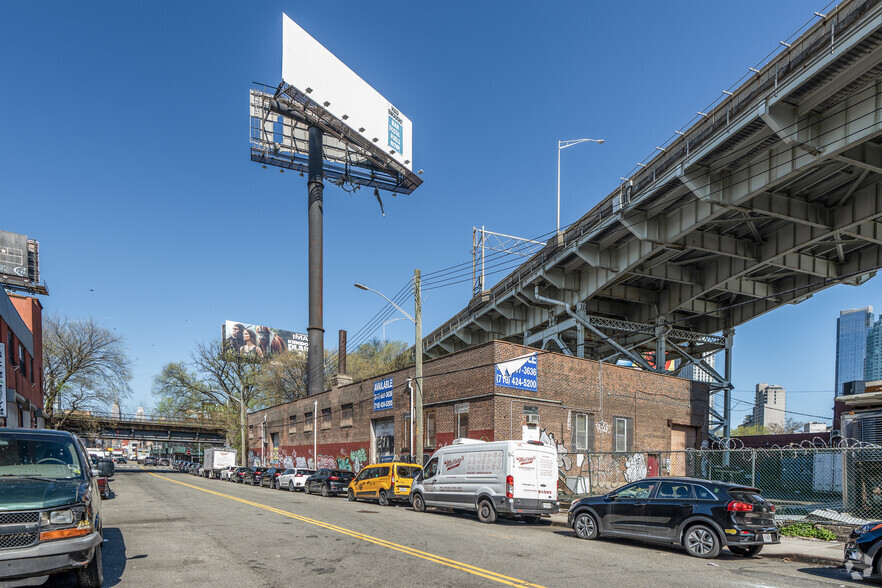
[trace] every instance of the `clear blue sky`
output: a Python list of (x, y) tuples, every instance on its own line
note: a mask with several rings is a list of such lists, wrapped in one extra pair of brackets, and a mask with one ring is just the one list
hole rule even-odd
[[(420, 267), (425, 273), (470, 261), (472, 226), (532, 238), (555, 229), (557, 140), (602, 137), (607, 143), (581, 145), (562, 152), (562, 224), (575, 221), (618, 184), (618, 180), (811, 18), (813, 10), (826, 11), (825, 0), (629, 2), (197, 2), (193, 1), (5, 2), (0, 7), (0, 229), (26, 234), (41, 243), (41, 271), (51, 293), (41, 301), (48, 312), (96, 320), (124, 334), (135, 365), (134, 395), (126, 408), (152, 405), (151, 380), (166, 362), (186, 359), (196, 343), (216, 338), (225, 319), (306, 332), (306, 179), (249, 162), (248, 91), (254, 81), (276, 85), (281, 75), (281, 13), (285, 12), (413, 120), (414, 167), (424, 169), (424, 184), (412, 196), (384, 197), (385, 218), (368, 189), (349, 195), (331, 184), (325, 188), (325, 347), (335, 348), (338, 328), (354, 334), (382, 307), (382, 299), (351, 286), (357, 280), (392, 297)], [(736, 330), (734, 398), (752, 403), (754, 384), (762, 381), (786, 386), (788, 410), (823, 416), (831, 414), (836, 320), (840, 309), (882, 304), (879, 278), (859, 287), (837, 286), (799, 305), (784, 307)], [(424, 333), (466, 306), (472, 284), (467, 281), (425, 292)], [(412, 324), (401, 320), (386, 326), (387, 337), (413, 342)], [(750, 406), (735, 403), (736, 425)]]

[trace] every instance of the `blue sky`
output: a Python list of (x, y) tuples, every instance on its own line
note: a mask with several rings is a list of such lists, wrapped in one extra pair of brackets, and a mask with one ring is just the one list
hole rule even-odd
[[(426, 273), (469, 262), (473, 226), (524, 237), (540, 237), (555, 227), (557, 140), (602, 137), (606, 143), (579, 145), (562, 152), (561, 223), (572, 223), (610, 192), (629, 171), (810, 19), (814, 10), (825, 12), (825, 0), (629, 2), (198, 2), (192, 1), (4, 2), (0, 7), (0, 229), (26, 234), (41, 243), (41, 272), (51, 293), (41, 301), (48, 312), (95, 320), (124, 334), (135, 365), (134, 394), (126, 408), (152, 404), (151, 380), (166, 362), (186, 359), (196, 343), (219, 337), (222, 321), (229, 319), (306, 332), (306, 183), (295, 174), (262, 169), (248, 159), (248, 92), (254, 82), (277, 85), (281, 74), (281, 13), (286, 13), (413, 120), (414, 168), (425, 170), (423, 185), (412, 196), (384, 197), (385, 218), (368, 189), (351, 195), (330, 184), (325, 190), (325, 347), (335, 348), (338, 328), (354, 335), (384, 304), (380, 298), (351, 286), (356, 280), (393, 297), (419, 267)], [(787, 306), (737, 329), (734, 356), (735, 400), (751, 403), (757, 381), (786, 386), (790, 411), (823, 416), (831, 414), (836, 320), (840, 309), (882, 304), (878, 278), (860, 287), (837, 286), (797, 306)], [(467, 305), (472, 285), (466, 280), (424, 293), (425, 334)], [(398, 320), (386, 326), (386, 337), (413, 342), (412, 323)], [(738, 424), (750, 405), (735, 403)]]

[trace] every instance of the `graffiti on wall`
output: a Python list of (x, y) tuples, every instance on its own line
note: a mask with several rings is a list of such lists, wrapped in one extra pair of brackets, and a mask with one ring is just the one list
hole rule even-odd
[[(296, 448), (283, 446), (273, 450), (274, 458), (269, 464), (285, 468), (292, 468), (315, 469), (324, 468), (350, 470), (358, 474), (368, 461), (366, 449), (362, 447), (354, 449), (346, 448), (339, 449), (339, 455), (319, 455), (317, 461), (313, 456), (311, 450), (305, 451), (303, 455), (298, 455)], [(249, 449), (247, 459), (249, 467), (261, 467), (261, 458), (259, 453)]]
[(572, 466), (572, 461), (569, 455), (566, 447), (555, 439), (554, 433), (550, 432), (546, 429), (542, 428), (540, 431), (540, 436), (539, 440), (545, 444), (556, 448), (558, 455), (558, 469), (570, 470)]
[(628, 458), (625, 462), (625, 469), (623, 474), (627, 482), (631, 482), (643, 479), (647, 476), (647, 465), (646, 456), (641, 453), (635, 453)]

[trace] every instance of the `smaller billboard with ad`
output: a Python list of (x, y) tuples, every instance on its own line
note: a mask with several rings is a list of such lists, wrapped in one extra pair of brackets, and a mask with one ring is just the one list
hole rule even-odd
[(373, 388), (374, 396), (373, 409), (374, 411), (385, 410), (393, 408), (393, 378), (391, 377), (373, 383)]
[(537, 353), (527, 354), (505, 362), (499, 363), (495, 365), (495, 386), (509, 388), (528, 391), (537, 391), (537, 385), (538, 373), (537, 364)]
[(252, 355), (258, 357), (266, 357), (285, 352), (297, 352), (306, 353), (308, 349), (308, 338), (307, 334), (282, 330), (267, 326), (227, 320), (223, 327), (223, 338), (224, 346), (238, 351), (244, 355)]

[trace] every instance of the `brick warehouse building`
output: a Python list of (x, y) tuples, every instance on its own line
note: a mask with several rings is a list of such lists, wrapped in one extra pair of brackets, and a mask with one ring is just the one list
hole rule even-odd
[[(709, 391), (707, 384), (530, 348), (508, 342), (494, 341), (425, 362), (423, 388), (425, 453), (429, 454), (459, 437), (493, 440), (540, 439), (557, 447), (559, 452), (600, 451), (633, 452), (693, 448), (706, 437)], [(318, 446), (318, 466), (358, 470), (364, 465), (410, 453), (410, 394), (406, 380), (414, 376), (412, 367), (354, 383), (344, 383), (347, 378), (338, 376), (339, 385), (320, 394), (248, 414), (249, 464), (276, 462), (287, 467), (313, 467), (314, 461), (313, 441)], [(513, 389), (497, 377), (498, 365), (535, 353), (534, 390)]]
[(42, 378), (42, 306), (36, 298), (9, 294), (0, 287), (0, 347), (3, 351), (1, 360), (4, 378), (0, 376), (0, 402), (4, 403), (6, 417), (1, 416), (5, 413), (0, 409), (0, 426), (35, 428), (44, 428), (43, 409)]

